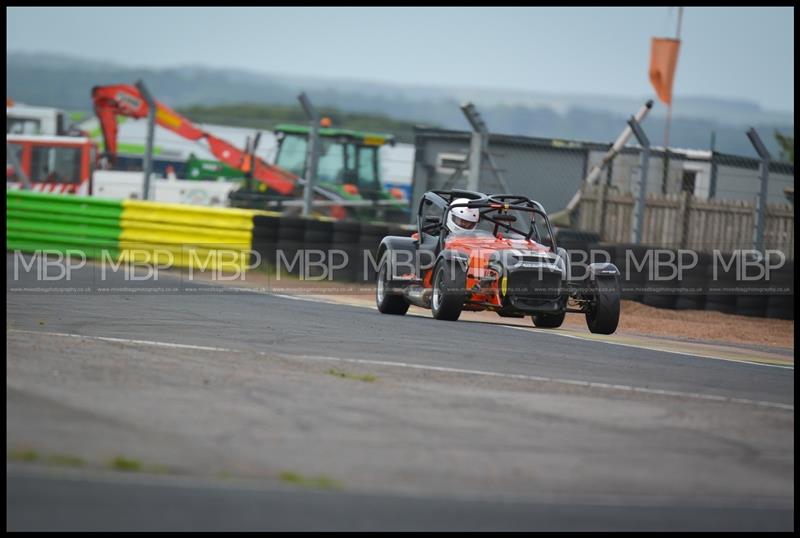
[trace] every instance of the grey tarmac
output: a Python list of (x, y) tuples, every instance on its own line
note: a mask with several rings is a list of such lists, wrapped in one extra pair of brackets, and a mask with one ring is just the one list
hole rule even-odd
[[(195, 513), (202, 528), (261, 528), (704, 529), (789, 529), (793, 523), (794, 427), (793, 370), (714, 360), (567, 338), (484, 323), (443, 322), (416, 316), (382, 316), (374, 310), (196, 285), (194, 292), (158, 293), (152, 283), (110, 282), (140, 291), (75, 293), (48, 282), (53, 292), (19, 291), (42, 285), (24, 272), (16, 282), (7, 276), (7, 449), (78, 455), (87, 463), (76, 477), (64, 478), (62, 471), (46, 464), (9, 464), (7, 483), (9, 524), (31, 522), (73, 528), (193, 528), (185, 515)], [(162, 482), (129, 482), (129, 475), (108, 471), (108, 462), (121, 455), (168, 470)], [(338, 489), (322, 492), (291, 485), (281, 478), (287, 473), (329, 477)], [(95, 268), (73, 274), (69, 287), (98, 286)], [(228, 479), (252, 481), (251, 489), (222, 484)], [(175, 494), (178, 481), (204, 481)], [(280, 516), (269, 524), (254, 507)], [(165, 277), (160, 283), (186, 287), (186, 282)], [(152, 518), (145, 522), (135, 517), (146, 509)], [(103, 499), (93, 512), (89, 499)], [(728, 401), (732, 397), (769, 405)]]

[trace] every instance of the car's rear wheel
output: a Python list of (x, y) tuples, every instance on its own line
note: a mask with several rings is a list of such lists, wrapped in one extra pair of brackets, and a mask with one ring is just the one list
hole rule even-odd
[(434, 275), (431, 305), (434, 318), (440, 320), (456, 321), (460, 316), (466, 296), (465, 289), (466, 276), (463, 270), (454, 262), (441, 261), (436, 267)]
[(561, 326), (565, 318), (566, 312), (562, 312), (557, 314), (544, 313), (532, 315), (532, 320), (534, 325), (539, 328), (556, 328)]
[(408, 310), (410, 305), (402, 295), (390, 292), (387, 280), (387, 264), (385, 261), (381, 266), (377, 276), (376, 295), (376, 303), (379, 311), (384, 314), (399, 315), (405, 315)]
[(592, 291), (594, 296), (586, 313), (587, 325), (591, 333), (602, 334), (611, 334), (615, 332), (618, 325), (620, 313), (620, 298), (621, 294), (618, 276), (593, 279), (591, 283)]

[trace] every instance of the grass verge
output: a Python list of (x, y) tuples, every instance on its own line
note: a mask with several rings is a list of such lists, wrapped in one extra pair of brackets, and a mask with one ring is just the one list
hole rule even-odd
[(296, 472), (288, 471), (284, 471), (279, 476), (280, 480), (299, 486), (317, 489), (341, 489), (341, 484), (337, 481), (329, 477), (322, 475), (314, 477), (308, 477)]
[(327, 374), (346, 379), (356, 380), (364, 382), (373, 382), (377, 379), (376, 376), (369, 374), (357, 375), (359, 374), (353, 374), (335, 369), (332, 368), (326, 371)]

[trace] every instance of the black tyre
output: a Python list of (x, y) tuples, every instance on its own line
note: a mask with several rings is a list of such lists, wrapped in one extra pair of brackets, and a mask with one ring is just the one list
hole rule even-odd
[(539, 314), (532, 314), (532, 320), (535, 327), (542, 328), (557, 328), (561, 326), (565, 318), (566, 312), (562, 312), (558, 314), (543, 313)]
[(708, 290), (708, 268), (713, 262), (712, 255), (705, 253), (698, 253), (698, 261), (696, 266), (684, 272), (680, 284), (681, 289), (674, 306), (675, 310), (703, 310), (705, 307), (706, 297)]
[(465, 289), (466, 275), (456, 262), (439, 262), (435, 268), (431, 304), (434, 318), (439, 320), (456, 321), (460, 316), (466, 296)]
[(794, 319), (794, 265), (793, 261), (787, 261), (785, 265), (778, 270), (774, 270), (770, 277), (769, 286), (772, 290), (767, 300), (766, 317), (770, 318), (785, 319)]
[(377, 276), (376, 295), (376, 303), (379, 311), (384, 314), (397, 315), (405, 315), (410, 305), (403, 296), (388, 291), (387, 280), (387, 263), (382, 263)]
[(597, 278), (591, 282), (594, 294), (594, 299), (586, 314), (587, 325), (591, 333), (602, 334), (611, 334), (615, 332), (618, 326), (620, 311), (620, 298), (621, 294), (618, 277), (612, 278)]
[(707, 266), (707, 284), (706, 293), (705, 310), (712, 311), (717, 311), (729, 314), (736, 314), (736, 297), (735, 290), (738, 283), (736, 271), (736, 264), (732, 263), (730, 267), (726, 267), (724, 264), (732, 261), (733, 253), (723, 253), (719, 255), (721, 263), (715, 261)]

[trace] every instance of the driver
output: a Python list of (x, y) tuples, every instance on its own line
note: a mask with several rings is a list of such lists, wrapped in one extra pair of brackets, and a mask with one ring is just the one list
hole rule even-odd
[(450, 205), (452, 209), (448, 213), (446, 226), (451, 233), (461, 233), (471, 231), (475, 229), (478, 223), (480, 216), (477, 208), (459, 207), (452, 208), (454, 205), (471, 202), (466, 198), (459, 198), (452, 201)]

